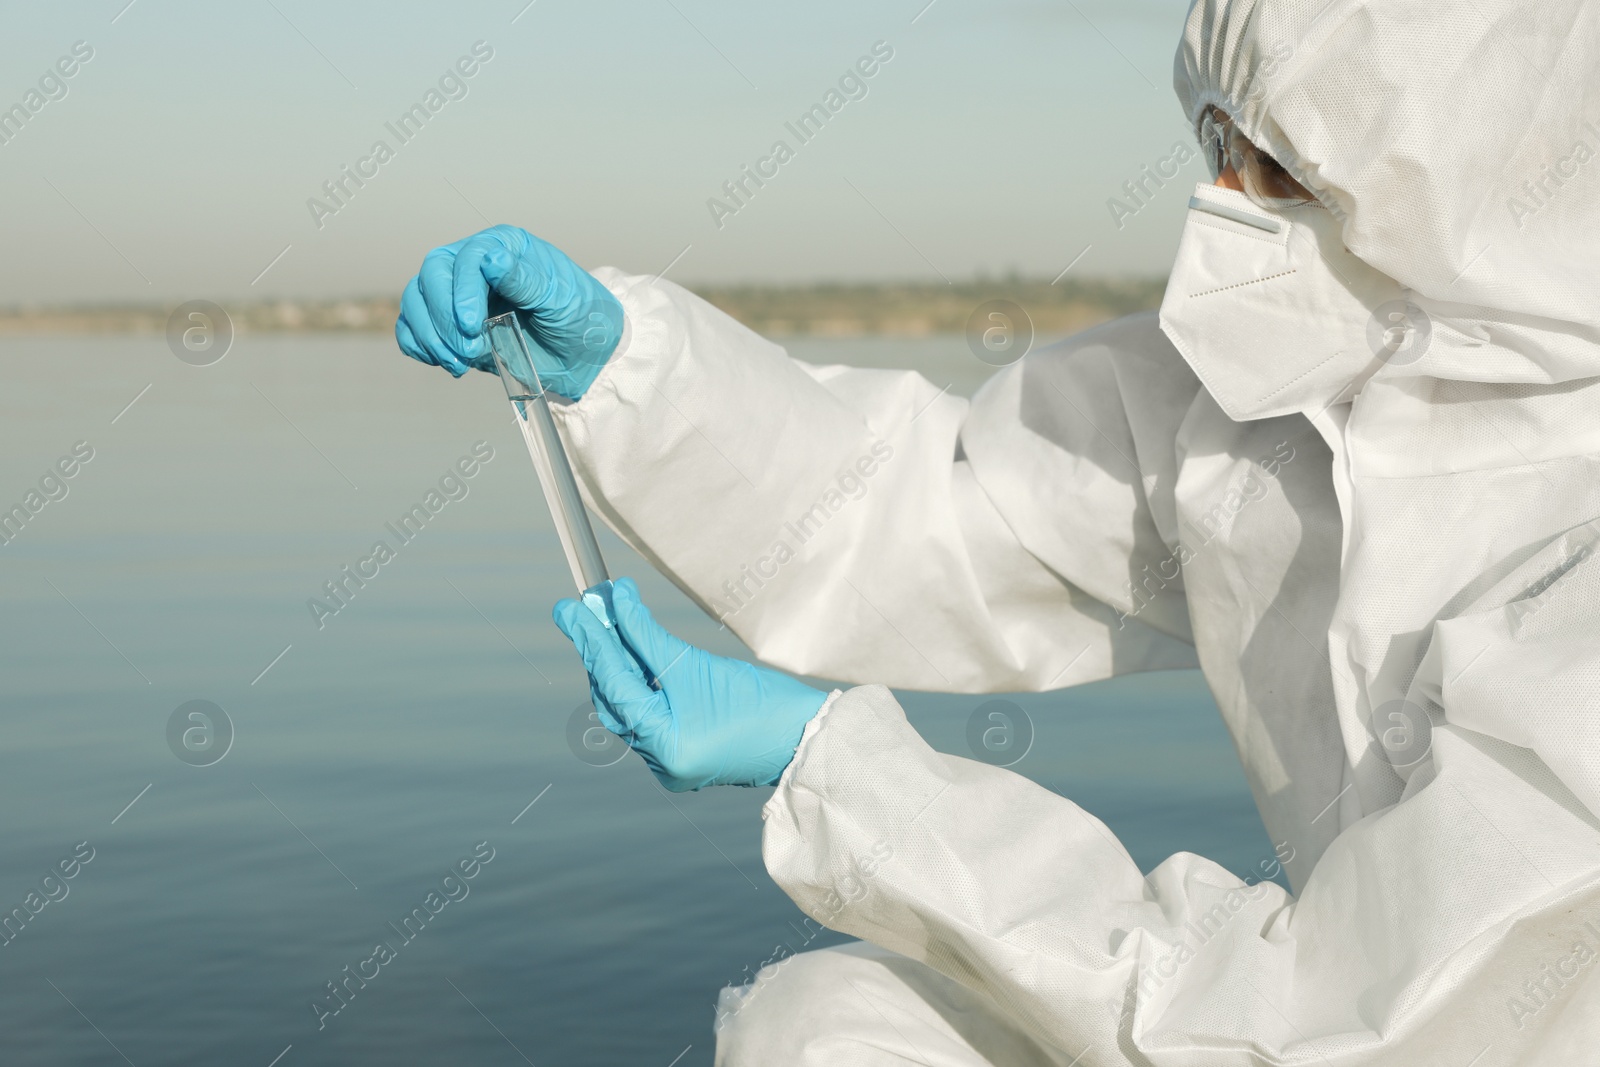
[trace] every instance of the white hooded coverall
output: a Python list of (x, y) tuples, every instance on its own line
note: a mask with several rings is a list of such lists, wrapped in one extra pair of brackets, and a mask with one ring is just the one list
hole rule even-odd
[[(583, 400), (558, 412), (591, 503), (618, 533), (775, 667), (859, 683), (824, 706), (764, 812), (764, 859), (773, 878), (815, 920), (867, 943), (789, 958), (722, 999), (718, 1064), (1372, 1065), (1466, 1067), (1600, 1063), (1600, 423), (1600, 4), (1575, 0), (1268, 0), (1196, 2), (1178, 55), (1177, 89), (1191, 121), (1218, 105), (1337, 214), (1351, 252), (1405, 286), (1433, 329), (1422, 358), (1356, 375), (1250, 354), (1251, 367), (1210, 352), (1182, 358), (1150, 314), (1121, 320), (1040, 351), (995, 376), (971, 402), (945, 395), (917, 374), (805, 365), (669, 281), (597, 271), (627, 310), (625, 341)], [(1201, 666), (1295, 891), (1241, 880), (1205, 858), (1179, 853), (1144, 877), (1105, 826), (1070, 802), (1009, 771), (930, 750), (884, 686), (972, 693), (1056, 689), (1124, 672)], [(1249, 399), (1274, 373), (1294, 378), (1295, 411), (1269, 412)]]

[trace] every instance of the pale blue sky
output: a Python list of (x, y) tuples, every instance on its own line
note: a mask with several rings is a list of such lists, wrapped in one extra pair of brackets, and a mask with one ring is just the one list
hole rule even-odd
[[(80, 38), (95, 54), (0, 152), (2, 302), (388, 294), (405, 280), (427, 248), (499, 221), (518, 223), (564, 247), (582, 263), (655, 273), (684, 252), (669, 276), (684, 282), (968, 278), (981, 271), (1054, 276), (1090, 245), (1074, 274), (1164, 273), (1175, 249), (1189, 185), (1205, 176), (1196, 160), (1119, 230), (1106, 205), (1122, 184), (1190, 138), (1171, 89), (1172, 60), (1188, 0), (918, 0), (754, 4), (715, 0), (514, 0), (448, 4), (251, 0), (228, 3), (100, 0), (70, 5), (14, 5), (0, 41), (0, 109), (12, 105)], [(896, 54), (813, 143), (800, 147), (784, 129), (880, 39)], [(385, 128), (481, 38), (495, 56), (403, 147)], [(706, 201), (780, 137), (799, 147), (795, 158), (719, 231)], [(396, 155), (319, 230), (305, 202), (383, 137)]]

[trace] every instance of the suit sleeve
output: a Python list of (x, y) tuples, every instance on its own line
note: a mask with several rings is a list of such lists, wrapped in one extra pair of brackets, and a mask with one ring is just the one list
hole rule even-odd
[(808, 366), (673, 283), (603, 269), (595, 273), (623, 301), (628, 323), (623, 343), (584, 398), (557, 410), (580, 480), (595, 511), (625, 540), (770, 664), (812, 676), (949, 692), (1020, 691), (1062, 687), (1129, 671), (1186, 667), (1195, 663), (1181, 584), (1167, 583), (1152, 603), (1132, 609), (1135, 577), (1169, 554), (1173, 435), (1198, 386), (1148, 316), (1122, 321), (1026, 359), (998, 374), (972, 402), (949, 395), (915, 372)]

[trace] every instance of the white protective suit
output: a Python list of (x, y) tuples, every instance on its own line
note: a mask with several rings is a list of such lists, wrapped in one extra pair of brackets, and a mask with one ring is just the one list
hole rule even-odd
[[(597, 272), (626, 307), (627, 338), (584, 400), (559, 412), (592, 504), (621, 535), (776, 667), (864, 684), (829, 699), (765, 810), (764, 857), (773, 877), (815, 920), (871, 943), (796, 956), (722, 998), (719, 1064), (1373, 1065), (1463, 1067), (1600, 1063), (1600, 443), (1600, 4), (1578, 0), (1263, 0), (1192, 8), (1177, 65), (1177, 90), (1191, 120), (1215, 104), (1330, 206), (1352, 253), (1399, 283), (1432, 323), (1418, 359), (1303, 364), (1255, 348), (1232, 360), (1222, 344), (1181, 357), (1152, 314), (1124, 319), (1043, 350), (996, 375), (970, 404), (909, 373), (806, 366), (670, 282)], [(930, 750), (884, 686), (963, 692), (1045, 690), (1126, 672), (1197, 665), (1204, 669), (1295, 893), (1180, 853), (1144, 877), (1106, 828), (1075, 805), (1012, 772)]]

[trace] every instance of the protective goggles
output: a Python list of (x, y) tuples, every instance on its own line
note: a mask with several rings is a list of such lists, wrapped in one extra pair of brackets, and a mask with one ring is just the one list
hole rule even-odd
[(1213, 107), (1202, 117), (1199, 129), (1199, 139), (1214, 181), (1230, 168), (1237, 173), (1246, 195), (1262, 206), (1291, 206), (1315, 202), (1316, 197), (1283, 168), (1276, 160), (1256, 147), (1237, 127), (1229, 115)]

